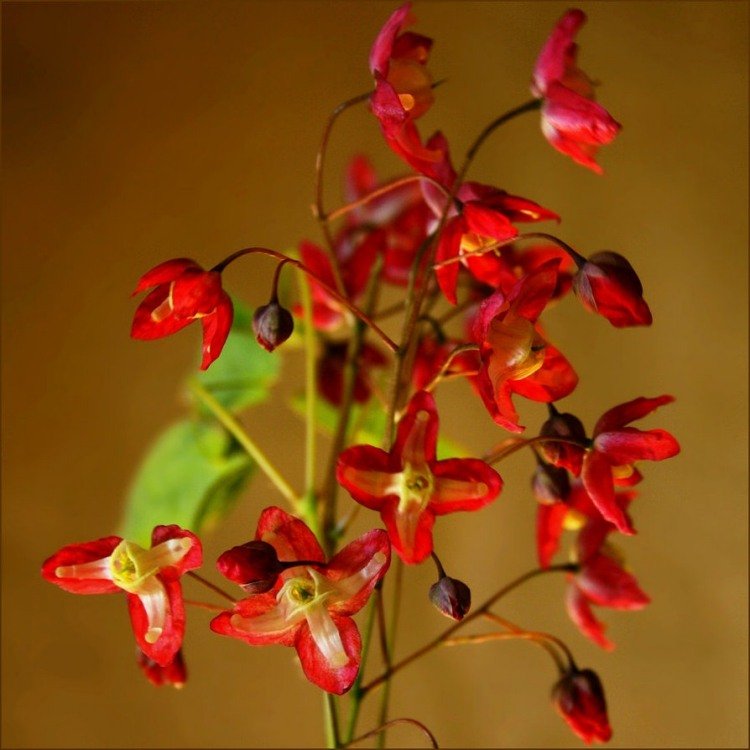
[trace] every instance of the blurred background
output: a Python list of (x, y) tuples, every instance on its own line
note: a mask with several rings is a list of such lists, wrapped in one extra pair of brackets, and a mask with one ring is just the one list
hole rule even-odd
[[(131, 476), (155, 435), (185, 411), (180, 384), (197, 361), (199, 336), (194, 326), (172, 338), (148, 344), (129, 340), (133, 287), (140, 274), (167, 258), (188, 256), (207, 266), (248, 243), (286, 249), (305, 237), (320, 239), (311, 214), (313, 162), (325, 118), (336, 104), (371, 87), (366, 55), (394, 2), (3, 3), (3, 299), (2, 731), (4, 747), (261, 747), (321, 745), (321, 696), (302, 677), (289, 648), (254, 649), (208, 632), (209, 613), (191, 610), (185, 649), (191, 678), (183, 691), (151, 688), (136, 669), (124, 599), (69, 596), (40, 580), (40, 562), (62, 545), (115, 533)], [(501, 611), (527, 627), (554, 631), (571, 645), (580, 663), (598, 670), (606, 686), (616, 747), (744, 747), (747, 737), (746, 283), (747, 279), (747, 4), (736, 2), (581, 2), (590, 19), (579, 37), (582, 68), (602, 83), (598, 98), (625, 127), (617, 141), (599, 154), (607, 175), (598, 177), (554, 151), (540, 135), (537, 115), (525, 115), (491, 137), (470, 176), (531, 198), (563, 215), (559, 235), (585, 253), (604, 248), (625, 253), (639, 273), (656, 321), (652, 328), (618, 331), (568, 299), (549, 318), (550, 335), (581, 374), (580, 388), (562, 404), (591, 426), (604, 409), (638, 396), (671, 392), (678, 400), (643, 425), (673, 430), (684, 448), (677, 459), (643, 467), (646, 478), (635, 512), (639, 536), (618, 541), (653, 604), (637, 614), (598, 610), (619, 648), (606, 654), (580, 636), (563, 612), (563, 580), (550, 575), (508, 597)], [(544, 653), (522, 642), (438, 651), (406, 671), (394, 685), (393, 714), (424, 720), (445, 747), (580, 747), (548, 703), (554, 672)], [(568, 3), (418, 2), (416, 30), (436, 39), (430, 67), (435, 79), (447, 78), (421, 128), (425, 135), (440, 126), (459, 156), (489, 119), (527, 99), (529, 75), (540, 47)], [(450, 573), (471, 583), (476, 601), (534, 565), (530, 455), (517, 454), (502, 465), (506, 486), (502, 499), (481, 513), (458, 514), (437, 523), (436, 542)], [(272, 401), (252, 411), (247, 425), (296, 486), (302, 482), (302, 423), (285, 405), (301, 386), (302, 354), (290, 351)], [(369, 153), (385, 177), (404, 172), (383, 144), (373, 117), (362, 107), (343, 116), (332, 135), (326, 205), (340, 204), (339, 173), (355, 150)], [(439, 392), (443, 430), (478, 454), (504, 437), (464, 383), (454, 382)], [(446, 626), (426, 600), (434, 569), (429, 564), (408, 570), (399, 654), (405, 654)], [(261, 475), (226, 523), (205, 541), (208, 577), (218, 553), (251, 537), (259, 509), (282, 500)], [(227, 277), (228, 288), (252, 307), (266, 302), (274, 264), (262, 260), (239, 263)], [(392, 731), (391, 744), (423, 746), (409, 727)], [(531, 426), (543, 420), (543, 407), (528, 403), (521, 414)], [(366, 710), (362, 730), (375, 725)]]

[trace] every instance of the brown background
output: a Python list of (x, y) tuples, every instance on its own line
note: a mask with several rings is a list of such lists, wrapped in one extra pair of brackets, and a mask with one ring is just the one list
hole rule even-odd
[[(285, 248), (317, 232), (309, 213), (313, 160), (324, 118), (336, 103), (371, 86), (365, 62), (372, 38), (395, 4), (311, 2), (3, 4), (3, 386), (3, 744), (20, 747), (286, 746), (321, 743), (320, 694), (301, 679), (290, 649), (252, 649), (207, 633), (208, 613), (192, 612), (186, 646), (192, 679), (182, 692), (152, 689), (135, 670), (124, 600), (67, 596), (38, 578), (40, 561), (61, 545), (114, 532), (125, 490), (148, 441), (182, 411), (177, 386), (197, 355), (198, 332), (192, 328), (172, 339), (145, 345), (127, 338), (134, 303), (127, 297), (140, 273), (166, 258), (189, 255), (208, 265), (247, 243)], [(554, 152), (540, 136), (535, 114), (508, 126), (488, 143), (471, 175), (540, 201), (565, 217), (559, 234), (587, 253), (604, 247), (625, 252), (641, 274), (656, 321), (652, 329), (617, 331), (568, 301), (552, 314), (549, 329), (581, 374), (581, 388), (564, 403), (590, 425), (605, 408), (639, 395), (673, 392), (678, 401), (648, 423), (675, 431), (684, 446), (679, 460), (644, 467), (647, 479), (635, 511), (640, 535), (621, 544), (654, 604), (639, 614), (600, 610), (619, 649), (608, 655), (581, 638), (563, 614), (561, 579), (537, 581), (507, 600), (503, 612), (529, 626), (557, 631), (606, 682), (616, 747), (739, 747), (747, 744), (746, 415), (747, 4), (743, 3), (583, 3), (591, 19), (581, 36), (583, 68), (603, 82), (600, 98), (626, 127), (616, 143), (601, 153), (608, 174), (600, 179)], [(547, 704), (553, 671), (542, 653), (518, 643), (435, 653), (396, 682), (394, 712), (426, 721), (444, 746), (579, 746)], [(459, 155), (488, 119), (528, 98), (527, 83), (538, 49), (566, 3), (445, 3), (418, 5), (419, 31), (437, 38), (431, 68), (436, 78), (448, 77), (423, 128), (443, 127)], [(503, 467), (507, 490), (494, 508), (439, 521), (435, 538), (453, 573), (472, 582), (477, 600), (533, 564), (533, 502), (527, 488), (531, 459), (520, 454)], [(291, 352), (274, 402), (255, 411), (247, 424), (297, 485), (301, 480), (301, 423), (286, 412), (284, 401), (299, 385), (302, 356)], [(333, 138), (328, 204), (338, 202), (337, 172), (355, 149), (370, 151), (385, 174), (400, 172), (365, 108), (344, 117)], [(450, 384), (440, 396), (444, 428), (480, 453), (503, 436), (463, 384)], [(424, 597), (434, 572), (427, 566), (409, 570), (401, 654), (444, 626)], [(259, 508), (280, 500), (261, 476), (228, 524), (206, 541), (209, 564), (222, 549), (250, 537)], [(265, 299), (271, 264), (239, 264), (228, 277), (229, 288), (254, 306)], [(408, 729), (399, 729), (392, 742), (422, 744)], [(537, 425), (543, 412), (532, 404), (523, 413)]]

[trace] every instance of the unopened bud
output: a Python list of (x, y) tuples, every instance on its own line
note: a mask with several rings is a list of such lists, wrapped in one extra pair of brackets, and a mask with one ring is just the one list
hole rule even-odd
[(532, 477), (532, 490), (537, 501), (542, 504), (549, 505), (567, 501), (571, 491), (570, 482), (567, 470), (561, 467), (554, 466), (545, 462), (540, 462), (537, 467)]
[(568, 413), (554, 413), (542, 426), (540, 430), (540, 436), (554, 438), (560, 438), (564, 440), (549, 440), (541, 443), (541, 452), (546, 461), (555, 466), (567, 468), (576, 476), (580, 475), (585, 450), (583, 446), (562, 441), (569, 440), (584, 444), (588, 442), (583, 424), (576, 416)]
[(643, 298), (643, 290), (640, 280), (628, 260), (618, 253), (604, 251), (592, 255), (581, 268), (574, 278), (573, 287), (575, 293), (587, 309), (605, 317), (614, 327), (647, 326), (652, 323), (652, 316), (648, 305)]
[(460, 580), (443, 575), (429, 590), (429, 597), (433, 605), (444, 615), (457, 621), (461, 621), (471, 608), (471, 592), (468, 586)]
[(181, 649), (177, 651), (172, 660), (165, 667), (159, 664), (148, 656), (138, 647), (136, 657), (138, 665), (145, 676), (153, 685), (158, 686), (170, 685), (178, 689), (182, 688), (187, 679), (187, 673)]
[(253, 317), (253, 329), (258, 343), (270, 352), (283, 343), (291, 336), (294, 328), (293, 318), (290, 312), (274, 300), (269, 303), (257, 309)]
[(552, 689), (552, 699), (556, 709), (576, 734), (587, 743), (594, 741), (607, 742), (611, 738), (612, 732), (608, 719), (606, 701), (602, 684), (596, 673), (589, 669), (579, 670), (572, 668)]
[(279, 560), (275, 548), (270, 544), (259, 540), (255, 540), (232, 548), (224, 552), (217, 560), (217, 568), (228, 579), (240, 585), (250, 594), (257, 594), (269, 591), (277, 581), (279, 574), (286, 568)]

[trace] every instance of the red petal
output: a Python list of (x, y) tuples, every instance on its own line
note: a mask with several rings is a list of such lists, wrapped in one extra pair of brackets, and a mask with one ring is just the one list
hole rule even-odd
[(512, 310), (519, 316), (523, 317), (530, 321), (535, 322), (547, 305), (556, 289), (559, 270), (559, 261), (553, 258), (521, 279), (511, 291), (508, 296), (508, 301)]
[(373, 74), (377, 72), (384, 76), (388, 73), (389, 62), (397, 35), (407, 26), (412, 24), (415, 20), (411, 13), (411, 3), (407, 2), (394, 11), (380, 30), (373, 44), (369, 57), (370, 70)]
[(191, 259), (179, 258), (167, 261), (154, 267), (140, 278), (134, 291), (133, 296), (151, 287), (162, 285), (168, 285), (188, 270), (202, 272), (203, 268)]
[(429, 463), (435, 460), (439, 422), (436, 404), (433, 396), (424, 390), (413, 395), (402, 418), (399, 422), (396, 439), (391, 454), (399, 457), (401, 462), (407, 462), (417, 464), (425, 462)]
[(345, 174), (345, 200), (348, 202), (353, 202), (376, 188), (378, 183), (375, 170), (370, 160), (365, 156), (361, 154), (357, 154), (352, 158), (347, 167)]
[(533, 76), (533, 90), (536, 96), (543, 96), (550, 81), (560, 81), (564, 76), (575, 46), (574, 39), (581, 26), (586, 22), (586, 14), (578, 9), (571, 9), (565, 13), (558, 22), (545, 43), (536, 61)]
[(398, 514), (398, 499), (386, 501), (381, 511), (381, 517), (386, 525), (391, 543), (396, 551), (406, 564), (418, 564), (428, 557), (432, 551), (433, 547), (432, 529), (435, 518), (430, 506), (421, 511)]
[(398, 457), (369, 445), (361, 445), (348, 448), (339, 455), (337, 466), (337, 480), (351, 495), (358, 502), (373, 510), (380, 510), (384, 500), (390, 497), (398, 498), (396, 494), (387, 490), (393, 483), (393, 476), (401, 471), (401, 467), (398, 463)]
[(587, 452), (584, 458), (581, 476), (584, 485), (595, 505), (604, 518), (614, 524), (621, 533), (628, 534), (635, 534), (634, 530), (630, 524), (627, 517), (617, 503), (614, 488), (611, 465), (601, 453), (592, 450)]
[(677, 455), (680, 451), (680, 445), (669, 432), (659, 429), (644, 431), (633, 428), (624, 428), (616, 431), (599, 433), (594, 442), (595, 449), (606, 455), (608, 461), (615, 466), (627, 465), (639, 460), (660, 461)]
[(543, 364), (540, 369), (523, 379), (510, 381), (509, 386), (512, 391), (534, 401), (545, 403), (557, 401), (569, 395), (575, 388), (578, 382), (578, 376), (568, 361), (559, 350), (548, 344), (545, 348), (545, 355)]
[(596, 146), (610, 143), (617, 135), (621, 127), (604, 107), (559, 83), (554, 82), (548, 88), (542, 112), (545, 124), (560, 133), (563, 137), (583, 146)]
[[(441, 233), (436, 255), (436, 262), (439, 263), (459, 255), (461, 237), (464, 231), (463, 223), (460, 217), (455, 217), (450, 220)], [(435, 274), (438, 285), (446, 298), (451, 304), (457, 304), (456, 288), (460, 266), (460, 262), (452, 262), (435, 269)]]
[(462, 211), (468, 230), (484, 237), (488, 237), (500, 241), (512, 238), (518, 234), (518, 230), (514, 227), (506, 216), (477, 202), (470, 202), (465, 204)]
[(640, 588), (634, 576), (627, 572), (616, 562), (605, 554), (599, 554), (588, 560), (576, 577), (576, 585), (593, 604), (621, 610), (636, 610), (641, 609), (649, 603), (650, 599)]
[(587, 599), (575, 585), (571, 583), (567, 588), (565, 601), (568, 614), (573, 622), (585, 636), (606, 650), (613, 650), (614, 644), (604, 636), (606, 626), (595, 617)]
[(148, 629), (148, 620), (145, 609), (138, 596), (133, 594), (127, 594), (128, 604), (132, 628), (139, 647), (147, 656), (161, 666), (165, 667), (169, 665), (180, 648), (183, 640), (185, 627), (185, 614), (181, 586), (178, 580), (164, 580), (158, 576), (165, 588), (168, 599), (168, 607), (162, 633), (155, 643), (150, 643), (145, 640), (145, 635)]
[(112, 593), (122, 590), (111, 581), (104, 579), (92, 579), (62, 578), (57, 576), (55, 571), (58, 567), (78, 565), (103, 559), (109, 557), (123, 538), (116, 536), (110, 536), (89, 542), (69, 545), (60, 549), (43, 563), (41, 574), (44, 579), (71, 593), (86, 594)]
[(351, 576), (363, 570), (377, 553), (384, 555), (386, 559), (384, 563), (370, 579), (363, 583), (362, 588), (351, 598), (345, 602), (337, 603), (331, 607), (331, 611), (341, 615), (352, 615), (358, 611), (364, 606), (378, 581), (382, 579), (388, 569), (390, 562), (390, 545), (387, 533), (381, 529), (374, 529), (355, 540), (338, 552), (330, 561), (324, 572), (325, 577), (330, 580), (335, 581)]
[(371, 110), (380, 122), (382, 127), (392, 131), (404, 125), (408, 118), (408, 114), (404, 108), (396, 91), (390, 83), (378, 74), (376, 74), (376, 87), (370, 98)]
[(599, 433), (614, 431), (636, 420), (644, 417), (653, 412), (659, 407), (674, 402), (674, 397), (670, 395), (663, 395), (655, 398), (640, 397), (614, 407), (603, 414), (596, 424), (594, 431), (595, 438)]
[(201, 365), (202, 370), (207, 369), (219, 356), (228, 337), (231, 328), (233, 317), (233, 307), (230, 297), (223, 291), (222, 296), (216, 308), (215, 312), (200, 318), (203, 329), (203, 353)]
[(153, 319), (152, 314), (167, 298), (169, 294), (169, 285), (161, 285), (148, 294), (135, 311), (130, 336), (138, 340), (153, 340), (173, 334), (193, 322), (193, 318), (179, 318), (172, 312), (157, 321)]
[(459, 511), (473, 511), (485, 506), (497, 498), (503, 488), (503, 481), (500, 475), (486, 463), (478, 459), (463, 459), (455, 458), (435, 462), (431, 467), (434, 476), (435, 488), (429, 504), (430, 510), (436, 515), (443, 515)]
[(279, 613), (279, 622), (281, 626), (278, 631), (261, 629), (261, 632), (251, 633), (237, 627), (233, 622), (233, 617), (238, 616), (250, 620), (272, 614), (277, 608), (276, 598), (274, 593), (255, 594), (235, 604), (234, 609), (220, 614), (211, 621), (210, 628), (214, 632), (236, 638), (254, 646), (271, 645), (276, 644), (286, 646), (294, 646), (298, 630), (304, 621), (295, 623), (283, 628), (283, 618)]
[(270, 544), (276, 549), (281, 561), (307, 560), (325, 562), (325, 556), (315, 536), (305, 523), (278, 507), (272, 506), (263, 510), (258, 522), (255, 538)]
[(570, 508), (565, 503), (554, 503), (549, 505), (539, 505), (537, 510), (536, 529), (537, 553), (540, 567), (548, 568), (559, 547), (559, 542), (563, 529), (563, 522)]
[(202, 545), (199, 538), (193, 533), (176, 525), (159, 525), (154, 528), (152, 533), (151, 546), (155, 546), (171, 539), (178, 539), (185, 538), (191, 540), (192, 545), (186, 554), (176, 565), (161, 569), (159, 573), (163, 580), (176, 578), (190, 570), (201, 567), (202, 563)]

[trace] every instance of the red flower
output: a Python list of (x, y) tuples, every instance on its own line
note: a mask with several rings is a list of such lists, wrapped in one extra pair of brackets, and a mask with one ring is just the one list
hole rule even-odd
[(159, 687), (167, 685), (170, 685), (178, 689), (182, 688), (187, 679), (187, 672), (181, 648), (177, 651), (172, 660), (167, 665), (163, 666), (159, 664), (145, 654), (142, 650), (138, 649), (136, 657), (138, 665), (146, 678), (155, 686)]
[(42, 568), (42, 577), (69, 592), (83, 594), (113, 593), (121, 590), (126, 592), (132, 627), (139, 647), (147, 657), (163, 667), (167, 667), (173, 660), (182, 643), (185, 624), (185, 614), (179, 577), (184, 573), (200, 566), (202, 562), (202, 550), (200, 541), (194, 534), (175, 525), (154, 527), (151, 548), (146, 549), (115, 535), (90, 542), (65, 546), (45, 561)]
[[(425, 335), (420, 340), (416, 351), (412, 373), (412, 384), (415, 390), (423, 390), (440, 371), (454, 350), (464, 342), (449, 337), (441, 341), (436, 335)], [(451, 375), (462, 373), (476, 373), (479, 367), (479, 359), (478, 352), (471, 350), (467, 350), (453, 357), (446, 374)]]
[(406, 563), (415, 564), (423, 561), (433, 550), (432, 529), (436, 516), (463, 510), (476, 510), (494, 500), (502, 490), (502, 478), (489, 466), (479, 459), (458, 459), (436, 460), (438, 417), (434, 398), (422, 390), (413, 396), (399, 425), (395, 442), (389, 453), (369, 445), (353, 446), (342, 452), (338, 459), (337, 479), (356, 501), (368, 508), (379, 511), (385, 523), (394, 548)]
[(639, 278), (629, 262), (623, 256), (613, 252), (605, 251), (593, 255), (587, 260), (573, 280), (574, 291), (586, 308), (603, 316), (615, 327), (644, 326), (652, 325), (652, 316), (649, 307), (643, 297), (643, 289)]
[[(324, 343), (324, 350), (316, 365), (316, 381), (318, 390), (325, 400), (335, 406), (340, 406), (342, 402), (345, 379), (345, 370), (349, 345), (347, 341), (335, 342), (328, 342)], [(356, 403), (364, 403), (368, 401), (372, 393), (371, 382), (371, 370), (384, 368), (388, 362), (387, 357), (376, 347), (367, 343), (363, 343), (354, 377), (354, 387), (353, 398)]]
[(632, 464), (638, 460), (660, 461), (676, 455), (680, 452), (680, 445), (670, 433), (660, 429), (643, 431), (627, 426), (632, 421), (645, 417), (660, 406), (670, 403), (674, 400), (672, 396), (664, 395), (654, 398), (639, 398), (617, 406), (603, 414), (596, 424), (593, 435), (593, 447), (584, 456), (581, 478), (586, 489), (603, 518), (611, 522), (623, 533), (630, 534), (635, 533), (615, 500), (614, 484), (636, 484), (641, 478)]
[(238, 601), (232, 610), (218, 615), (210, 624), (214, 632), (240, 639), (251, 645), (279, 644), (296, 648), (306, 678), (328, 692), (342, 694), (349, 690), (358, 673), (361, 657), (361, 637), (352, 616), (363, 607), (377, 582), (384, 576), (390, 562), (390, 548), (386, 533), (381, 529), (372, 530), (345, 547), (326, 564), (324, 554), (314, 535), (304, 523), (276, 507), (269, 507), (260, 515), (255, 539), (272, 545), (283, 562), (306, 561), (305, 565), (288, 567), (281, 573), (272, 590)]
[(474, 321), (473, 339), (480, 345), (481, 368), (473, 383), (495, 422), (511, 432), (521, 432), (524, 428), (518, 424), (518, 415), (510, 397), (515, 393), (535, 401), (552, 402), (569, 395), (577, 385), (577, 375), (563, 355), (545, 340), (536, 321), (552, 297), (557, 285), (558, 260), (551, 260), (517, 282), (508, 295), (498, 292), (483, 302)]
[(543, 99), (542, 112), (542, 131), (551, 145), (580, 164), (598, 173), (602, 173), (602, 169), (595, 161), (597, 151), (600, 146), (611, 142), (622, 128), (606, 110), (594, 101), (594, 86), (590, 79), (576, 66), (577, 46), (573, 39), (586, 20), (586, 15), (579, 9), (568, 10), (558, 22), (541, 51), (534, 70), (531, 89), (534, 96)]
[(552, 699), (558, 712), (576, 734), (588, 744), (594, 741), (607, 742), (611, 738), (612, 733), (607, 714), (606, 700), (601, 682), (597, 674), (589, 669), (580, 670), (573, 668), (553, 686)]
[(203, 353), (201, 369), (205, 370), (219, 356), (230, 331), (233, 317), (233, 307), (229, 295), (222, 289), (220, 272), (206, 271), (194, 261), (187, 259), (174, 259), (158, 265), (140, 278), (133, 295), (155, 286), (135, 311), (130, 337), (141, 340), (151, 340), (170, 335), (183, 328), (196, 319), (200, 319), (203, 330)]

